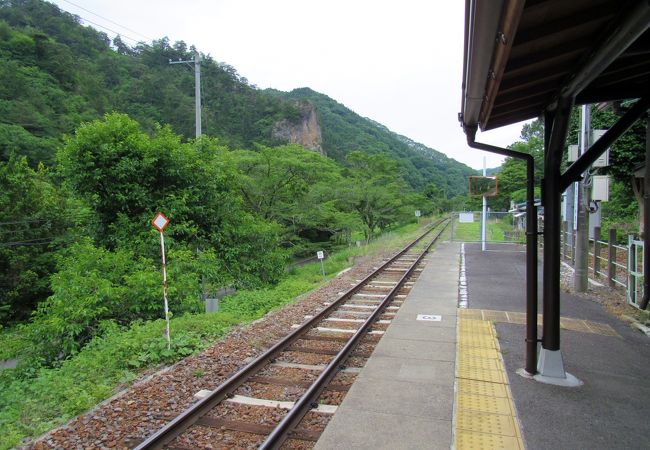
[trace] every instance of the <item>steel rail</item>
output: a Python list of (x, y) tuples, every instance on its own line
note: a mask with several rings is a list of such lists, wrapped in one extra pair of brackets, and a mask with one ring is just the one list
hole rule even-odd
[(283, 338), (229, 378), (207, 396), (188, 408), (138, 445), (135, 450), (161, 449), (195, 423), (204, 415), (229, 396), (254, 373), (258, 371), (284, 349), (297, 340), (313, 326), (364, 287), (373, 278), (418, 243), (442, 223), (449, 219), (440, 219), (434, 223), (420, 236), (401, 250), (379, 267), (325, 308), (319, 313)]
[(418, 265), (446, 227), (448, 222), (427, 246), (374, 311), (321, 373), (309, 388), (284, 417), (258, 449), (263, 450), (279, 449), (288, 437), (290, 432), (298, 425), (307, 412), (317, 405), (316, 400), (350, 355), (364, 335), (410, 277)]

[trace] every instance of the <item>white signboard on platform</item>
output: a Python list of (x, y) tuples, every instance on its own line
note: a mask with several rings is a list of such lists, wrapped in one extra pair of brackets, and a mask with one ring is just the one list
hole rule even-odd
[(474, 214), (471, 212), (463, 212), (459, 213), (459, 222), (462, 223), (473, 223), (474, 221)]
[(417, 320), (424, 321), (434, 321), (438, 322), (442, 320), (442, 316), (438, 315), (424, 314), (418, 314), (417, 316)]

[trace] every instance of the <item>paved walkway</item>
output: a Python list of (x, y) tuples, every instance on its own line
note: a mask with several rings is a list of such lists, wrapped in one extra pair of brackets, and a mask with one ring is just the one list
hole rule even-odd
[[(561, 329), (561, 344), (566, 370), (585, 383), (582, 387), (570, 388), (548, 385), (518, 376), (515, 371), (524, 365), (524, 347), (525, 329), (523, 325), (501, 321), (495, 323), (511, 389), (527, 449), (650, 449), (650, 339), (607, 313), (601, 305), (592, 300), (563, 292), (561, 296), (561, 315), (567, 319)], [(465, 244), (470, 309), (525, 312), (525, 256), (520, 247), (491, 247), (492, 251), (482, 252), (477, 244)], [(596, 330), (592, 325), (583, 330), (578, 325), (585, 322), (602, 324)], [(465, 314), (477, 314), (469, 309)], [(494, 317), (485, 317), (494, 322)]]
[[(468, 308), (458, 310), (459, 243), (441, 243), (428, 258), (429, 262), (390, 326), (317, 444), (315, 449), (472, 449), (476, 448), (495, 449), (650, 449), (650, 339), (608, 314), (601, 305), (590, 299), (561, 293), (561, 346), (567, 371), (585, 383), (581, 387), (571, 388), (548, 385), (520, 377), (515, 371), (524, 365), (525, 255), (521, 246), (496, 246), (483, 253), (477, 244), (465, 244)], [(439, 322), (417, 320), (418, 314), (441, 315)]]
[[(452, 441), (452, 429), (456, 348), (456, 320), (458, 292), (458, 244), (442, 243), (427, 257), (428, 263), (389, 327), (315, 447), (319, 449), (449, 449)], [(442, 316), (440, 322), (417, 320), (419, 314)]]

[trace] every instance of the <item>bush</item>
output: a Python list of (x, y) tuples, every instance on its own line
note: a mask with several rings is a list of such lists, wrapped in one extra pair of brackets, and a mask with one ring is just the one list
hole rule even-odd
[[(148, 320), (160, 318), (163, 314), (161, 277), (160, 270), (151, 260), (135, 257), (132, 252), (124, 249), (110, 251), (97, 247), (87, 240), (75, 245), (59, 257), (59, 272), (52, 276), (51, 282), (53, 295), (39, 305), (31, 323), (23, 326), (31, 342), (30, 358), (47, 365), (58, 359), (63, 359), (75, 353), (93, 338), (103, 334), (103, 324), (110, 322), (125, 325), (137, 320)], [(169, 288), (170, 310), (177, 314), (201, 311), (199, 276), (194, 269), (196, 264), (191, 251), (169, 252), (169, 275), (174, 281)]]
[(59, 367), (35, 369), (32, 374), (18, 370), (7, 370), (0, 372), (0, 430), (0, 449), (6, 449), (18, 444), (23, 437), (38, 435), (89, 409), (115, 393), (115, 388), (136, 378), (139, 368), (171, 363), (202, 350), (224, 334), (236, 322), (230, 315), (221, 313), (195, 315), (190, 314), (171, 320), (172, 349), (167, 349), (167, 342), (163, 335), (165, 324), (164, 320), (149, 322), (137, 322), (125, 330), (113, 322), (102, 322), (104, 334), (91, 340), (77, 355), (62, 362)]

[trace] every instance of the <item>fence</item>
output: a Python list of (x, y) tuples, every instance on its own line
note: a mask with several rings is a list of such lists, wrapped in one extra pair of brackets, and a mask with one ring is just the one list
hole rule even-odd
[[(488, 212), (486, 223), (486, 241), (492, 243), (525, 243), (525, 213), (492, 212)], [(481, 219), (482, 213), (480, 212), (458, 212), (452, 213), (451, 232), (451, 241), (476, 242), (481, 242)]]
[[(637, 306), (643, 295), (643, 241), (637, 240), (630, 234), (627, 245), (617, 245), (616, 240), (616, 229), (609, 229), (607, 241), (601, 240), (601, 227), (594, 227), (593, 238), (589, 238), (588, 265), (589, 274), (593, 279), (604, 282), (610, 286), (624, 289), (627, 294), (628, 303)], [(575, 253), (576, 231), (568, 228), (567, 222), (563, 222), (561, 237), (561, 256), (563, 261), (568, 262), (571, 266), (575, 265)]]

